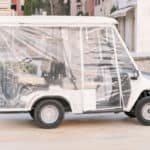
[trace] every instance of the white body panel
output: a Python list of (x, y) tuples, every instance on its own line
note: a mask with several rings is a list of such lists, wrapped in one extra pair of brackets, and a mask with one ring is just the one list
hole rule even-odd
[(115, 19), (104, 17), (83, 17), (75, 16), (62, 16), (58, 17), (54, 16), (35, 16), (29, 17), (19, 16), (10, 16), (12, 17), (1, 16), (0, 22), (0, 26), (7, 25), (11, 26), (12, 25), (23, 25), (25, 24), (29, 26), (31, 25), (38, 26), (42, 25), (49, 26), (86, 26), (92, 26), (107, 25), (105, 24), (110, 25), (117, 24), (117, 21)]
[[(30, 111), (32, 107), (36, 101), (42, 99), (40, 98), (49, 97), (60, 97), (66, 99), (70, 105), (73, 113), (81, 113), (83, 112), (82, 105), (83, 107), (82, 101), (81, 92), (80, 90), (76, 91), (72, 90), (64, 90), (58, 87), (52, 87), (48, 90), (50, 91), (38, 91), (34, 92), (28, 96), (26, 97), (27, 96), (22, 97), (22, 101), (23, 100), (23, 98), (26, 103), (26, 110)], [(28, 98), (28, 100), (25, 99)]]
[(95, 111), (96, 109), (96, 91), (94, 90), (85, 90), (87, 89), (83, 90), (82, 94), (83, 98), (83, 111)]
[(133, 80), (132, 79), (131, 84), (132, 89), (131, 87), (131, 93), (128, 105), (125, 109), (124, 107), (124, 111), (128, 111), (127, 112), (131, 111), (131, 109), (132, 109), (134, 105), (137, 101), (139, 97), (142, 92), (148, 90), (149, 92), (150, 88), (150, 84), (148, 84), (150, 81), (150, 77), (149, 79), (144, 76), (145, 75), (140, 74), (140, 78), (139, 76), (138, 80)]

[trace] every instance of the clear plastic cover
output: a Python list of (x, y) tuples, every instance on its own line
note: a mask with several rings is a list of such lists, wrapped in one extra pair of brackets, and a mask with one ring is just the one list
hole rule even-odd
[[(128, 73), (134, 69), (134, 65), (132, 63), (121, 42), (112, 27), (61, 27), (27, 26), (23, 26), (1, 26), (0, 31), (0, 108), (25, 108), (25, 102), (21, 101), (21, 96), (27, 96), (35, 91), (48, 90), (50, 86), (58, 86), (63, 89), (72, 90), (79, 90), (83, 87), (80, 85), (84, 85), (84, 89), (92, 89), (96, 91), (96, 105), (97, 109), (113, 107), (121, 107), (121, 99), (127, 104), (130, 94), (130, 81)], [(84, 78), (80, 77), (84, 74)], [(83, 59), (81, 56), (83, 53)], [(84, 79), (84, 81), (80, 80)]]
[(74, 28), (39, 27), (31, 26), (6, 26), (0, 28), (0, 91), (0, 107), (8, 108), (25, 107), (25, 103), (20, 100), (22, 96), (26, 96), (35, 91), (43, 90), (47, 90), (52, 85), (67, 89), (71, 89), (78, 90), (81, 86), (80, 54), (80, 39), (79, 35), (80, 28)]
[(117, 71), (116, 53), (115, 53), (112, 29), (111, 27), (100, 27), (98, 28), (85, 28), (84, 31), (84, 49), (84, 63), (85, 83), (85, 88), (95, 89), (97, 94), (97, 109), (101, 108), (114, 107), (119, 107), (121, 104), (120, 100), (119, 83)]
[(116, 34), (116, 31), (115, 34), (115, 42), (117, 54), (117, 58), (118, 62), (119, 72), (121, 80), (121, 85), (122, 95), (125, 108), (126, 107), (128, 103), (128, 102), (131, 92), (130, 75), (134, 73), (136, 69), (126, 50), (121, 41), (120, 40), (119, 35)]

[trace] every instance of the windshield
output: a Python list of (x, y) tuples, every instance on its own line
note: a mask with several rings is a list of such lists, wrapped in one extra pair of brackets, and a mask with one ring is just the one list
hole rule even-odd
[(101, 26), (99, 27), (87, 27), (83, 28), (83, 51), (84, 73), (84, 88), (87, 89), (95, 89), (97, 98), (96, 101), (96, 105), (97, 109), (103, 108), (116, 107), (121, 107), (121, 101), (122, 99), (126, 106), (127, 103), (130, 95), (131, 89), (129, 74), (130, 72), (134, 72), (136, 69), (134, 63), (130, 57), (130, 56), (120, 37), (118, 36), (118, 32), (116, 31), (114, 26)]
[(118, 61), (118, 65), (121, 72), (127, 72), (125, 73), (135, 72), (133, 71), (137, 70), (137, 68), (132, 57), (131, 57), (127, 48), (120, 36), (120, 35), (116, 29), (114, 31), (114, 35), (116, 48)]
[(131, 91), (130, 74), (134, 74), (135, 72), (136, 70), (137, 72), (137, 67), (133, 59), (130, 55), (128, 50), (120, 35), (115, 27), (114, 28), (114, 38), (116, 51), (117, 55), (118, 69), (120, 75), (121, 83), (120, 81), (122, 94), (123, 100), (123, 105), (126, 107), (128, 103), (131, 92)]

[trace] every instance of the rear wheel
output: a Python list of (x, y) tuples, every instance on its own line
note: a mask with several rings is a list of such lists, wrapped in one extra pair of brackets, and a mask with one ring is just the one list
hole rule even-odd
[(42, 101), (38, 104), (36, 106), (34, 110), (34, 119), (37, 125), (42, 128), (49, 128), (49, 129), (58, 127), (61, 123), (64, 117), (64, 109), (61, 103), (60, 103), (55, 100), (44, 100)]
[(136, 108), (135, 114), (140, 123), (144, 125), (150, 125), (150, 97), (148, 97), (141, 99), (137, 104), (135, 110)]

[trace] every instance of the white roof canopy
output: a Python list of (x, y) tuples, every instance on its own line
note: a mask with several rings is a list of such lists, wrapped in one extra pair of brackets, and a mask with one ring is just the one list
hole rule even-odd
[(117, 10), (111, 14), (112, 17), (117, 18), (126, 16), (126, 14), (131, 10), (135, 8), (133, 7), (129, 7), (125, 8), (122, 9), (118, 10)]
[(79, 26), (83, 25), (84, 26), (96, 25), (109, 24), (107, 25), (113, 24), (117, 24), (117, 21), (115, 19), (106, 17), (97, 17), (73, 16), (7, 16), (1, 16), (0, 23), (0, 25), (9, 24), (7, 25), (19, 24), (23, 24), (40, 25), (47, 25), (62, 26), (66, 26), (70, 25), (75, 26)]

